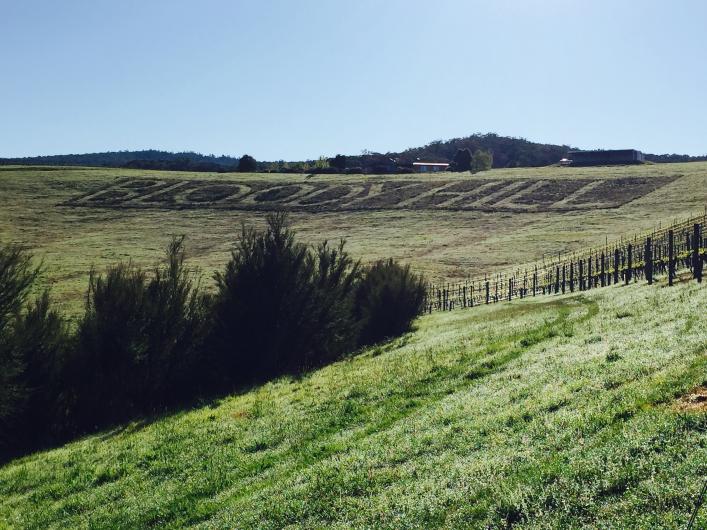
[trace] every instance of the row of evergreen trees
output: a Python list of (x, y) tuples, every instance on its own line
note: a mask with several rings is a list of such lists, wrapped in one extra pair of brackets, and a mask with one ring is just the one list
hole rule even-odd
[(90, 274), (84, 316), (73, 326), (52, 309), (47, 292), (29, 302), (40, 271), (32, 265), (31, 255), (16, 246), (0, 246), (0, 459), (5, 459), (117, 423), (232, 391), (241, 386), (256, 383), (285, 373), (297, 374), (337, 359), (361, 347), (405, 332), (422, 309), (424, 294), (424, 279), (389, 259), (365, 267), (351, 258), (342, 243), (334, 247), (325, 242), (313, 248), (298, 242), (283, 214), (270, 216), (266, 230), (258, 231), (244, 227), (238, 244), (224, 270), (216, 274), (216, 292), (205, 292), (195, 271), (186, 266), (183, 238), (173, 240), (167, 250), (167, 261), (149, 272), (128, 262), (110, 267), (105, 274)]
[(209, 159), (201, 155), (194, 155), (196, 159), (185, 156), (163, 160), (151, 160), (135, 159), (119, 166), (131, 169), (163, 170), (170, 171), (211, 172), (257, 172), (257, 162), (252, 156), (245, 154), (233, 164), (226, 164), (220, 161), (229, 159), (226, 157), (220, 157), (218, 162), (214, 162), (215, 158)]

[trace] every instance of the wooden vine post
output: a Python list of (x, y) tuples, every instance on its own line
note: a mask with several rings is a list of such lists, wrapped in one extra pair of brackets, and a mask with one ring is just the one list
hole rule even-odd
[(701, 283), (702, 279), (702, 262), (701, 257), (699, 252), (700, 250), (701, 237), (700, 230), (700, 224), (695, 223), (693, 229), (692, 247), (693, 275), (696, 280)]
[(570, 292), (574, 292), (574, 263), (572, 262), (570, 263), (569, 278), (569, 282)]
[(512, 298), (513, 282), (512, 278), (509, 278), (508, 283), (508, 301), (511, 301)]
[(645, 277), (649, 285), (652, 285), (653, 281), (653, 272), (652, 239), (651, 237), (647, 237), (645, 242), (644, 263), (644, 271)]
[(620, 261), (619, 250), (617, 246), (614, 250), (614, 284), (618, 284), (619, 282)]
[(537, 286), (538, 275), (537, 272), (537, 265), (535, 265), (533, 279), (533, 288), (532, 286), (533, 292), (533, 296), (536, 296)]
[(565, 294), (566, 290), (566, 266), (567, 265), (563, 264), (562, 269), (562, 281), (561, 288), (562, 294)]
[(674, 245), (674, 234), (673, 230), (669, 230), (668, 235), (668, 282), (669, 286), (672, 286), (674, 281), (675, 275)]

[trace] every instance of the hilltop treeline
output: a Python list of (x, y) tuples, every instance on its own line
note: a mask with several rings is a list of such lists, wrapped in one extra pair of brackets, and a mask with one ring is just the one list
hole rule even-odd
[[(13, 158), (0, 158), (0, 164), (112, 167), (156, 170), (210, 172), (260, 171), (294, 173), (402, 173), (412, 171), (412, 164), (419, 160), (434, 162), (453, 162), (457, 151), (488, 152), (492, 157), (494, 168), (535, 167), (555, 164), (573, 148), (567, 145), (543, 144), (520, 138), (501, 136), (494, 133), (479, 134), (465, 137), (434, 141), (424, 146), (409, 148), (401, 152), (382, 153), (365, 151), (358, 155), (347, 155), (339, 154), (330, 158), (323, 156), (316, 160), (292, 161), (258, 161), (247, 155), (240, 157), (205, 155), (194, 152), (172, 152), (156, 150), (126, 151)], [(672, 154), (653, 155), (645, 154), (645, 160), (660, 163), (702, 161), (707, 160), (707, 156), (695, 156)]]
[(390, 259), (364, 267), (347, 253), (343, 242), (334, 247), (325, 242), (313, 248), (299, 242), (282, 213), (270, 216), (264, 232), (243, 227), (240, 240), (224, 270), (215, 274), (216, 293), (203, 290), (196, 272), (186, 267), (183, 238), (174, 239), (168, 247), (166, 263), (148, 271), (126, 261), (110, 267), (105, 274), (90, 274), (84, 316), (74, 326), (53, 309), (47, 292), (28, 302), (41, 272), (32, 265), (31, 255), (14, 245), (0, 245), (0, 461), (42, 446), (51, 445), (107, 426), (205, 398), (226, 394), (241, 386), (260, 382), (282, 374), (297, 374), (335, 360), (359, 348), (405, 332), (423, 308), (425, 292), (423, 279)]
[(543, 144), (532, 142), (522, 138), (505, 137), (492, 133), (486, 134), (477, 134), (462, 138), (456, 138), (445, 141), (438, 140), (421, 147), (407, 149), (397, 155), (402, 161), (411, 163), (417, 159), (436, 161), (451, 161), (459, 149), (465, 150), (467, 149), (473, 153), (477, 151), (487, 151), (493, 154), (493, 167), (530, 167), (550, 165), (555, 163), (565, 156), (571, 147), (564, 145)]
[(172, 152), (157, 150), (126, 151), (122, 151), (95, 153), (40, 156), (35, 157), (5, 158), (0, 159), (0, 164), (75, 166), (113, 167), (128, 167), (128, 164), (142, 163), (146, 165), (153, 164), (157, 166), (161, 164), (191, 164), (195, 166), (205, 165), (205, 166), (222, 168), (235, 167), (240, 159), (226, 156), (205, 155), (193, 152)]
[(648, 161), (658, 163), (679, 163), (701, 161), (707, 161), (707, 155), (703, 156), (693, 156), (682, 154), (664, 154), (660, 155), (648, 154), (644, 154), (645, 160)]
[[(570, 148), (566, 146), (534, 143), (524, 139), (500, 136), (496, 134), (476, 134), (468, 137), (433, 142), (421, 147), (410, 148), (401, 152), (376, 153), (367, 151), (359, 155), (340, 155), (330, 158), (322, 157), (318, 160), (292, 161), (257, 161), (254, 171), (276, 171), (300, 173), (307, 172), (340, 172), (346, 170), (363, 173), (387, 173), (412, 170), (412, 164), (417, 160), (451, 162), (459, 149), (468, 149), (473, 153), (480, 150), (493, 153), (493, 167), (516, 167), (549, 165), (564, 157)], [(174, 153), (156, 150), (144, 150), (81, 154), (59, 155), (0, 159), (0, 164), (89, 166), (182, 171), (205, 171), (216, 172), (243, 171), (239, 166), (242, 157), (205, 155), (193, 152)]]

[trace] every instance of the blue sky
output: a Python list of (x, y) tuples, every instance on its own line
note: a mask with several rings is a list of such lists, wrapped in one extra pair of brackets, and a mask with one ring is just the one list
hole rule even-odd
[(696, 1), (463, 0), (249, 1), (203, 0), (78, 1), (0, 0), (0, 157), (150, 148), (236, 155), (248, 153), (261, 160), (302, 159), (366, 150), (395, 151), (434, 140), (489, 132), (587, 148), (638, 148), (648, 152), (707, 153), (707, 1)]

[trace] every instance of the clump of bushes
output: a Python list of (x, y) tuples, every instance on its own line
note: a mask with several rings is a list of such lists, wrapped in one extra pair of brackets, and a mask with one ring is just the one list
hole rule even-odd
[(75, 403), (71, 408), (77, 425), (103, 425), (125, 420), (139, 414), (156, 411), (192, 397), (200, 377), (202, 348), (210, 327), (210, 298), (201, 292), (195, 272), (185, 267), (183, 238), (176, 238), (170, 244), (166, 253), (166, 263), (154, 269), (151, 275), (130, 263), (123, 263), (109, 268), (105, 275), (90, 274), (85, 313), (78, 326), (76, 351), (72, 363), (71, 389)]
[(219, 358), (215, 361), (228, 381), (261, 379), (284, 373), (296, 373), (330, 362), (355, 349), (408, 331), (414, 318), (422, 311), (425, 292), (423, 279), (392, 260), (382, 261), (364, 268), (347, 253), (343, 241), (333, 248), (326, 241), (313, 249), (297, 241), (283, 214), (269, 216), (266, 230), (261, 233), (244, 227), (240, 241), (223, 273), (216, 273), (217, 291), (214, 306), (214, 342), (212, 350)]
[(31, 257), (18, 246), (0, 246), (0, 459), (19, 453), (38, 444), (46, 443), (56, 430), (56, 409), (62, 383), (62, 372), (71, 341), (65, 324), (58, 314), (50, 309), (49, 295), (45, 291), (33, 302), (28, 304), (28, 299), (40, 271), (38, 267), (33, 267)]
[(218, 364), (225, 368), (224, 374), (230, 381), (242, 379), (259, 379), (286, 372), (298, 372), (335, 359), (343, 352), (352, 350), (356, 342), (356, 324), (352, 319), (351, 303), (360, 268), (344, 250), (343, 243), (333, 249), (325, 242), (314, 250), (297, 241), (283, 214), (270, 216), (264, 233), (243, 227), (241, 239), (223, 273), (215, 274), (218, 290), (214, 306), (214, 348), (218, 356)]
[(359, 345), (369, 345), (391, 337), (399, 335), (409, 330), (412, 320), (424, 310), (425, 287), (423, 278), (411, 272), (410, 266), (402, 266), (391, 259), (377, 262), (366, 269), (356, 289), (355, 298), (355, 314), (360, 327), (359, 334)]
[(390, 259), (364, 268), (347, 253), (343, 241), (332, 247), (326, 241), (313, 248), (298, 242), (283, 213), (269, 216), (265, 231), (244, 228), (225, 270), (215, 274), (216, 292), (208, 295), (201, 287), (197, 273), (185, 265), (184, 238), (173, 239), (167, 250), (165, 263), (148, 271), (129, 262), (115, 265), (102, 274), (91, 273), (86, 298), (85, 313), (73, 330), (52, 308), (46, 291), (28, 304), (39, 274), (28, 254), (15, 246), (0, 247), (0, 460), (112, 424), (227, 391), (235, 387), (287, 373), (299, 373), (333, 361), (358, 348), (406, 332), (423, 307), (424, 285), (422, 278)]

